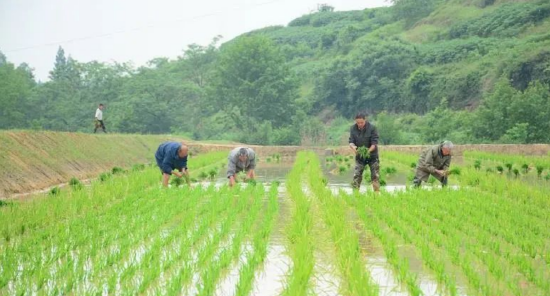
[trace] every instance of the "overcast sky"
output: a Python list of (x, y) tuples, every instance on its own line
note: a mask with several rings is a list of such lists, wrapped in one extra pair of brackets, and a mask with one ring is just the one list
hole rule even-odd
[(46, 80), (54, 62), (57, 49), (61, 45), (67, 53), (80, 62), (95, 60), (106, 62), (121, 62), (132, 61), (137, 67), (156, 57), (176, 58), (188, 44), (197, 43), (205, 46), (217, 35), (223, 35), (222, 43), (248, 31), (274, 25), (286, 25), (289, 21), (316, 9), (318, 3), (325, 3), (333, 6), (339, 11), (361, 9), (389, 5), (385, 0), (202, 0), (186, 1), (178, 0), (4, 0), (0, 0), (0, 49), (12, 63), (19, 64), (26, 61), (34, 70), (36, 77), (41, 80)]

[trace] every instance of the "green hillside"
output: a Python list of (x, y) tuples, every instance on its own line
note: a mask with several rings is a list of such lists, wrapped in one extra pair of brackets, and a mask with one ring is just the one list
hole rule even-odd
[(357, 11), (335, 11), (333, 7), (321, 5), (318, 12), (298, 17), (285, 26), (273, 26), (246, 33), (219, 46), (218, 37), (208, 46), (190, 45), (178, 59), (156, 58), (145, 67), (135, 68), (128, 64), (107, 65), (98, 62), (80, 63), (68, 57), (60, 47), (50, 82), (36, 82), (28, 65), (16, 67), (0, 54), (0, 86), (0, 103), (7, 107), (0, 111), (0, 128), (30, 128), (89, 132), (93, 127), (81, 118), (91, 117), (97, 102), (106, 103), (107, 129), (119, 132), (146, 133), (178, 132), (199, 140), (211, 139), (230, 140), (259, 144), (336, 144), (342, 141), (355, 113), (362, 110), (370, 113), (380, 130), (382, 141), (387, 144), (422, 144), (448, 139), (463, 143), (550, 143), (550, 111), (550, 1), (440, 0), (393, 0), (393, 6)]

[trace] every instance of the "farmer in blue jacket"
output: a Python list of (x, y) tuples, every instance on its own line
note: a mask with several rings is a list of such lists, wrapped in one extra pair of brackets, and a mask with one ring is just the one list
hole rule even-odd
[(187, 166), (188, 147), (184, 143), (174, 142), (165, 142), (160, 145), (157, 150), (155, 155), (156, 161), (163, 175), (162, 185), (167, 188), (169, 179), (172, 174), (179, 178), (185, 176), (188, 184), (190, 183), (189, 178), (189, 174)]

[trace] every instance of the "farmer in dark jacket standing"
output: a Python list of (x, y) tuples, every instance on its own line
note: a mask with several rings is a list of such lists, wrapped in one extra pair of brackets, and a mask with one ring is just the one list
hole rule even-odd
[(447, 177), (449, 172), (449, 168), (451, 161), (451, 151), (453, 148), (453, 143), (449, 141), (444, 141), (438, 145), (427, 148), (421, 154), (416, 169), (415, 176), (413, 182), (415, 187), (419, 187), (423, 181), (426, 182), (431, 174), (433, 176), (441, 182), (443, 186), (446, 186), (448, 181)]
[[(157, 150), (155, 156), (156, 161), (163, 175), (162, 185), (167, 188), (169, 179), (172, 174), (179, 178), (185, 176), (188, 184), (190, 183), (189, 178), (189, 174), (187, 166), (188, 147), (184, 143), (172, 142), (165, 142), (160, 145)], [(176, 173), (172, 171), (177, 170)]]
[[(379, 192), (380, 187), (379, 180), (379, 164), (378, 149), (377, 149), (379, 137), (375, 126), (368, 122), (367, 113), (358, 113), (355, 117), (355, 124), (351, 126), (350, 130), (349, 145), (356, 155), (355, 159), (356, 163), (355, 168), (352, 186), (356, 189), (359, 189), (363, 178), (363, 173), (366, 165), (370, 167), (372, 185), (375, 192)], [(359, 154), (357, 150), (361, 147), (366, 147), (369, 153), (368, 157), (364, 157)]]

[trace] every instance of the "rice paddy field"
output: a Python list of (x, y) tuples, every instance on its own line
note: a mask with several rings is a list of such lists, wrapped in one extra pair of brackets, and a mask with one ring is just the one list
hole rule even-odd
[(189, 161), (192, 186), (173, 181), (170, 188), (160, 188), (160, 173), (155, 166), (136, 165), (127, 171), (117, 167), (85, 185), (75, 178), (66, 186), (27, 199), (0, 201), (0, 295), (365, 295), (550, 295), (550, 156), (528, 156), (493, 154), (471, 151), (453, 160), (450, 186), (443, 188), (433, 179), (419, 189), (409, 188), (417, 155), (385, 151), (381, 156), (382, 191), (379, 195), (372, 192), (366, 175), (361, 190), (353, 191), (349, 186), (355, 160), (348, 156), (325, 156), (305, 151), (287, 159), (277, 154), (262, 157), (258, 165), (258, 182), (240, 183), (234, 189), (226, 186), (225, 167), (227, 152), (215, 152), (194, 156)]

